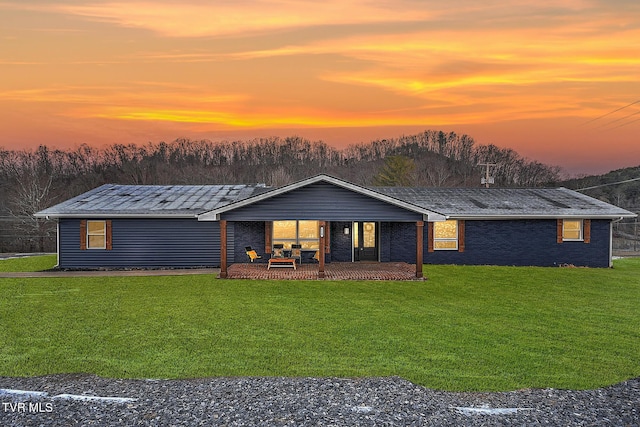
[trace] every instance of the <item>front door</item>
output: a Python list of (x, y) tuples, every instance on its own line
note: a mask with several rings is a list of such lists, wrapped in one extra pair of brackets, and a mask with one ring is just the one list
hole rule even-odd
[(378, 261), (378, 224), (375, 222), (354, 222), (353, 226), (354, 248), (354, 261)]

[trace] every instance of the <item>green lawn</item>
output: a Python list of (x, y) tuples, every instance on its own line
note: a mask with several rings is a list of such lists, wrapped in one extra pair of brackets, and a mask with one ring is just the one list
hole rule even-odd
[(38, 256), (8, 259), (4, 260), (0, 260), (0, 272), (30, 272), (47, 270), (53, 268), (57, 262), (57, 255), (46, 255), (44, 256)]
[(511, 390), (529, 387), (594, 388), (640, 376), (640, 259), (617, 260), (613, 269), (425, 266), (426, 282), (276, 281), (217, 280), (209, 276), (64, 278), (48, 279), (0, 279), (0, 376), (22, 376), (69, 372), (87, 372), (109, 377), (172, 378), (216, 376), (331, 376), (352, 377), (397, 375), (424, 386), (449, 390)]

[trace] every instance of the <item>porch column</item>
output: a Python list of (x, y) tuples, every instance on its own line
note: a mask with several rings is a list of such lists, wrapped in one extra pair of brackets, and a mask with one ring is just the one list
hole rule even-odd
[(319, 265), (318, 278), (325, 278), (325, 248), (326, 236), (329, 231), (327, 230), (325, 221), (320, 221), (319, 224), (320, 230), (319, 253)]
[(417, 221), (416, 224), (416, 278), (423, 278), (423, 239), (424, 221)]
[(228, 278), (227, 267), (227, 220), (219, 220), (220, 230), (220, 259), (221, 265), (220, 278)]

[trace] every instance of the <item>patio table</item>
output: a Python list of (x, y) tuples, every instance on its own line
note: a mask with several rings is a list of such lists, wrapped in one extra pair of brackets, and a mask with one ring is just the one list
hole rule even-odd
[(295, 270), (296, 270), (296, 266), (295, 259), (293, 258), (270, 258), (268, 262), (268, 270), (272, 267), (291, 267)]

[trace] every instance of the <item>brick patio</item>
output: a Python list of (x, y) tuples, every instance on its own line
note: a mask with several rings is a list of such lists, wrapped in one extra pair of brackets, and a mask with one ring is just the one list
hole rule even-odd
[[(333, 262), (325, 264), (325, 280), (424, 280), (415, 278), (415, 265), (404, 263), (351, 263)], [(306, 264), (298, 265), (296, 270), (289, 268), (273, 268), (267, 270), (267, 264), (257, 264), (246, 263), (242, 264), (233, 264), (228, 267), (228, 279), (260, 279), (289, 280), (318, 280), (318, 264)]]

